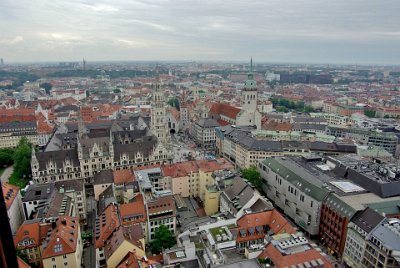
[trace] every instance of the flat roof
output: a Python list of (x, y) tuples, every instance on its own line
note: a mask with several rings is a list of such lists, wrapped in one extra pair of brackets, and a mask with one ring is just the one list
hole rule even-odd
[(349, 181), (335, 181), (333, 182), (330, 183), (344, 192), (347, 193), (357, 192), (364, 191), (365, 191), (365, 189)]

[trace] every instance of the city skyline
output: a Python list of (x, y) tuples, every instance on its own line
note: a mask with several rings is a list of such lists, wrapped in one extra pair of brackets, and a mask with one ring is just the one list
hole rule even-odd
[(254, 1), (250, 3), (241, 1), (160, 1), (73, 1), (58, 0), (37, 2), (23, 1), (5, 1), (1, 3), (0, 29), (3, 34), (0, 38), (0, 55), (7, 63), (20, 62), (75, 61), (84, 58), (90, 61), (230, 61), (247, 61), (250, 54), (259, 62), (357, 64), (398, 64), (400, 51), (400, 33), (396, 27), (400, 24), (400, 19), (397, 15), (400, 10), (400, 4), (395, 1), (312, 1), (308, 0), (296, 1)]

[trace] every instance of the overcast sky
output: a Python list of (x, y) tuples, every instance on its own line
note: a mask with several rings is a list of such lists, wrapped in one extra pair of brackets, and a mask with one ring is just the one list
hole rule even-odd
[(31, 61), (80, 61), (84, 57), (87, 61), (106, 60), (247, 60), (252, 56), (256, 62), (296, 62), (400, 64), (400, 0), (222, 0), (25, 0), (0, 0), (0, 55), (6, 62)]

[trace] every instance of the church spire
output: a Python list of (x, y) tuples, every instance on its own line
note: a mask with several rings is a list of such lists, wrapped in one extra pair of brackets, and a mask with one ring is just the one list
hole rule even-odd
[(250, 65), (248, 76), (246, 81), (245, 82), (245, 90), (256, 90), (256, 81), (254, 80), (253, 67), (253, 61), (251, 56)]

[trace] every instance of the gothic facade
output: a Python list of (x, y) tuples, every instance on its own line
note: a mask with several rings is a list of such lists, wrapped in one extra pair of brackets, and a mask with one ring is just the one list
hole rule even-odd
[(160, 85), (156, 84), (153, 88), (152, 107), (151, 118), (150, 122), (141, 117), (137, 117), (131, 120), (115, 121), (109, 124), (102, 122), (85, 126), (82, 121), (78, 122), (78, 129), (73, 130), (65, 136), (65, 134), (58, 136), (64, 138), (68, 136), (77, 136), (73, 139), (69, 139), (69, 143), (66, 148), (65, 141), (59, 141), (60, 146), (58, 150), (47, 151), (43, 152), (33, 152), (31, 164), (33, 179), (34, 183), (42, 183), (73, 179), (84, 178), (86, 183), (91, 183), (95, 174), (103, 170), (116, 170), (170, 162), (171, 158), (171, 154), (169, 148), (169, 136), (168, 129), (165, 118), (165, 98)]

